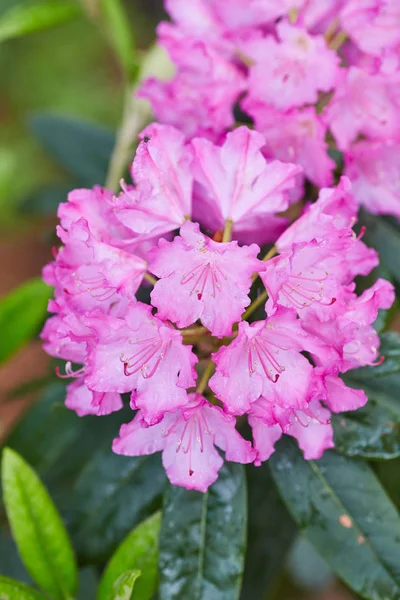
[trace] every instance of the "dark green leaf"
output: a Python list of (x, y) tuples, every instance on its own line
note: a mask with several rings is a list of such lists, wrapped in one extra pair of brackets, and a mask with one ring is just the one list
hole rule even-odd
[(140, 524), (126, 537), (117, 549), (106, 567), (99, 586), (97, 594), (97, 600), (112, 600), (113, 593), (113, 585), (118, 578), (126, 571), (132, 569), (139, 569), (141, 572), (141, 576), (135, 587), (135, 596), (137, 600), (150, 600), (155, 592), (157, 586), (158, 574), (157, 564), (158, 562), (158, 541), (161, 518), (160, 513), (157, 513)]
[(35, 473), (19, 455), (7, 447), (3, 452), (2, 467), (2, 479), (4, 499), (8, 519), (21, 557), (28, 571), (36, 583), (56, 600), (65, 600), (75, 593), (77, 586), (77, 570), (73, 552), (68, 535), (60, 517), (48, 493)]
[(392, 459), (400, 456), (400, 402), (396, 402), (383, 394), (372, 391), (368, 393), (369, 400), (366, 406), (358, 410), (331, 416), (334, 429), (335, 450), (345, 455), (370, 459)]
[(293, 442), (286, 438), (279, 443), (277, 450), (270, 460), (273, 475), (284, 500), (302, 531), (334, 571), (355, 591), (362, 597), (369, 600), (398, 600), (400, 596), (400, 564), (398, 558), (400, 539), (400, 517), (370, 467), (364, 463), (328, 452), (318, 461), (305, 461), (301, 453)]
[(96, 568), (94, 567), (87, 567), (79, 570), (79, 585), (78, 592), (76, 600), (93, 600), (96, 596), (96, 592), (98, 585), (98, 580), (99, 580)]
[(241, 596), (241, 600), (263, 600), (269, 590), (275, 583), (285, 565), (285, 559), (291, 545), (297, 533), (297, 529), (295, 524), (282, 501), (271, 476), (269, 467), (267, 463), (263, 463), (259, 468), (249, 464), (246, 468), (247, 473), (248, 501), (249, 506), (248, 515), (248, 532), (247, 551)]
[(70, 20), (80, 14), (78, 3), (66, 0), (32, 0), (15, 5), (1, 15), (0, 22), (0, 42), (13, 38), (19, 37), (31, 33), (44, 30), (59, 24)]
[(160, 600), (180, 600), (187, 597), (193, 600), (234, 600), (239, 597), (245, 556), (247, 510), (245, 473), (243, 466), (233, 463), (225, 463), (219, 474), (217, 482), (204, 494), (169, 485), (165, 496), (160, 538)]
[(400, 479), (399, 475), (400, 471), (400, 459), (394, 459), (396, 460), (382, 461), (378, 463), (375, 463), (374, 467), (378, 477), (387, 493), (397, 508), (400, 512)]
[(35, 278), (24, 283), (5, 296), (0, 301), (0, 362), (4, 362), (7, 359), (34, 336), (42, 323), (46, 314), (48, 301), (53, 291), (40, 279)]
[(363, 210), (360, 214), (360, 218), (359, 222), (366, 227), (365, 241), (379, 252), (381, 262), (383, 263), (398, 281), (400, 281), (400, 262), (398, 258), (400, 255), (400, 232), (395, 225), (389, 218), (370, 214)]
[(132, 528), (160, 508), (162, 494), (167, 480), (158, 455), (135, 457), (124, 457), (113, 454), (110, 446), (105, 449), (98, 452), (87, 464), (80, 474), (70, 500), (70, 504), (74, 510), (70, 526), (74, 535), (75, 546), (82, 561), (99, 561), (106, 560)]
[(47, 600), (41, 593), (27, 585), (4, 576), (0, 576), (0, 600)]
[(52, 184), (35, 191), (28, 196), (20, 205), (20, 210), (29, 215), (55, 215), (59, 204), (66, 201), (68, 192), (70, 191), (74, 184)]
[(18, 554), (17, 548), (8, 528), (4, 527), (0, 532), (0, 574), (26, 583), (32, 583), (24, 567)]
[(374, 367), (365, 367), (349, 372), (346, 376), (346, 380), (353, 382), (354, 386), (365, 386), (371, 389), (384, 392), (397, 398), (400, 398), (400, 338), (398, 334), (394, 332), (388, 332), (381, 336), (380, 354), (385, 357), (382, 364)]
[(392, 459), (400, 456), (400, 338), (395, 332), (382, 334), (380, 351), (385, 358), (383, 364), (373, 367), (365, 367), (346, 373), (345, 380), (351, 387), (362, 388), (368, 396), (369, 400), (366, 406), (359, 410), (332, 416), (335, 434), (335, 446), (338, 451), (349, 456), (371, 459)]
[(31, 118), (29, 123), (33, 132), (53, 158), (79, 179), (80, 185), (90, 187), (104, 184), (109, 161), (115, 142), (114, 135), (107, 130), (83, 121), (43, 114), (36, 114)]
[(121, 575), (115, 583), (113, 587), (114, 592), (112, 596), (111, 595), (111, 600), (131, 600), (133, 592), (134, 586), (136, 594), (136, 588), (135, 584), (137, 580), (141, 575), (141, 570), (128, 570)]

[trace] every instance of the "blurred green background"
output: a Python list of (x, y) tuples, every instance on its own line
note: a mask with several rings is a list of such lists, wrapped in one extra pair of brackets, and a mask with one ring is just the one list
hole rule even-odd
[[(34, 125), (36, 116), (46, 114), (67, 116), (115, 130), (121, 117), (124, 92), (124, 74), (110, 38), (100, 4), (97, 0), (82, 0), (77, 14), (64, 22), (44, 30), (0, 42), (0, 226), (2, 230), (22, 226), (21, 218), (25, 221), (52, 212), (57, 201), (57, 192), (61, 195), (71, 179), (71, 174), (50, 158), (35, 134)], [(135, 52), (138, 56), (155, 38), (155, 26), (162, 16), (162, 6), (159, 0), (128, 0), (124, 3)], [(18, 5), (28, 4), (17, 0), (0, 0), (0, 19)]]

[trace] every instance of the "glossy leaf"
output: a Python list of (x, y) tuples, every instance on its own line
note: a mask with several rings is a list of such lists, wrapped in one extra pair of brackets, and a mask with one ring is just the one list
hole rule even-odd
[(115, 583), (113, 587), (113, 594), (110, 600), (131, 600), (133, 592), (134, 586), (136, 593), (136, 588), (135, 584), (137, 580), (141, 575), (141, 570), (128, 570), (121, 575)]
[(400, 403), (381, 393), (366, 390), (369, 398), (367, 405), (361, 409), (337, 415), (332, 415), (332, 421), (334, 428), (334, 435), (335, 447), (337, 451), (348, 456), (370, 459), (392, 459), (400, 456)]
[(0, 299), (0, 362), (3, 362), (9, 358), (35, 335), (40, 327), (46, 315), (48, 301), (53, 291), (40, 279), (35, 278), (24, 283)]
[(0, 600), (46, 600), (45, 596), (33, 588), (23, 583), (19, 582), (7, 577), (0, 576)]
[(71, 596), (75, 593), (77, 585), (77, 569), (73, 552), (68, 535), (60, 517), (50, 497), (38, 477), (27, 463), (13, 450), (7, 448), (3, 451), (2, 468), (2, 478), (4, 498), (8, 520), (21, 557), (29, 573), (36, 583), (55, 600), (63, 600)]
[(0, 42), (13, 38), (20, 37), (32, 33), (44, 30), (70, 20), (80, 14), (79, 5), (75, 2), (67, 0), (33, 0), (17, 4), (2, 14), (0, 18)]
[(363, 598), (370, 600), (397, 600), (400, 596), (400, 564), (398, 560), (398, 552), (400, 540), (400, 516), (371, 469), (366, 463), (341, 456), (333, 452), (326, 452), (320, 461), (305, 461), (301, 453), (293, 442), (286, 438), (279, 443), (277, 451), (270, 460), (273, 475), (283, 498), (299, 527), (338, 576)]
[(375, 390), (384, 392), (397, 398), (400, 398), (400, 335), (394, 332), (388, 332), (381, 336), (380, 354), (384, 357), (383, 363), (374, 367), (364, 367), (353, 371), (349, 371), (346, 375), (346, 380), (353, 382), (354, 386), (366, 386)]
[(219, 474), (217, 482), (204, 494), (169, 485), (165, 496), (160, 536), (159, 556), (160, 576), (160, 600), (180, 600), (187, 597), (193, 600), (234, 600), (239, 598), (245, 556), (247, 509), (245, 472), (243, 466), (235, 463), (225, 463)]
[(141, 572), (141, 576), (135, 587), (135, 597), (139, 600), (150, 600), (155, 592), (157, 586), (158, 574), (158, 541), (161, 518), (160, 512), (152, 516), (140, 524), (124, 539), (111, 558), (106, 567), (97, 592), (97, 600), (112, 600), (113, 583), (126, 571), (130, 569), (139, 569)]
[(400, 231), (394, 222), (389, 218), (370, 214), (363, 210), (360, 212), (360, 223), (366, 227), (366, 231), (365, 238), (366, 242), (377, 250), (379, 254), (381, 262), (385, 265), (397, 280), (400, 281), (400, 263), (398, 259), (400, 252)]
[(98, 126), (83, 121), (43, 114), (36, 114), (30, 119), (29, 124), (34, 134), (53, 158), (62, 166), (78, 178), (79, 185), (90, 187), (104, 184), (108, 164), (114, 145), (115, 139), (111, 132)]
[(382, 364), (374, 367), (365, 367), (346, 373), (345, 380), (350, 386), (364, 389), (369, 399), (367, 405), (359, 410), (332, 416), (335, 434), (335, 444), (338, 451), (349, 456), (371, 459), (392, 459), (400, 456), (400, 338), (396, 332), (382, 333), (380, 352), (386, 358)]
[(112, 552), (133, 527), (160, 508), (162, 494), (167, 480), (158, 455), (135, 457), (116, 456), (108, 447), (95, 454), (80, 473), (70, 499), (72, 518), (70, 525), (78, 555), (83, 562), (107, 560)]
[(249, 464), (246, 467), (248, 494), (248, 528), (247, 549), (243, 583), (241, 594), (241, 600), (264, 600), (269, 590), (275, 583), (284, 568), (287, 554), (297, 534), (297, 528), (281, 499), (270, 473), (269, 465), (266, 461), (259, 468)]
[(72, 510), (71, 505), (72, 500), (71, 491), (80, 472), (84, 469), (87, 462), (103, 447), (109, 452), (112, 440), (122, 423), (127, 420), (127, 411), (123, 409), (104, 418), (89, 416), (81, 418), (64, 406), (66, 392), (65, 383), (56, 381), (47, 386), (40, 400), (33, 405), (16, 426), (6, 440), (7, 444), (28, 460), (45, 482), (59, 507), (68, 513)]

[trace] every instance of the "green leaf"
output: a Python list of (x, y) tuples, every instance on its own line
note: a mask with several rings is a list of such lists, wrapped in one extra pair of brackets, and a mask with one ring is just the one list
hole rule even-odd
[(400, 516), (369, 466), (365, 463), (328, 452), (318, 461), (305, 461), (301, 453), (293, 442), (286, 438), (279, 443), (276, 452), (269, 460), (273, 475), (283, 499), (303, 533), (340, 578), (363, 598), (370, 600), (398, 600), (400, 596), (400, 564), (398, 558), (400, 538)]
[(40, 189), (30, 193), (19, 206), (19, 209), (25, 214), (30, 216), (55, 215), (59, 204), (66, 201), (68, 193), (74, 185), (71, 181), (68, 185), (63, 183), (46, 185)]
[(46, 314), (48, 301), (52, 293), (52, 289), (49, 287), (40, 279), (35, 278), (24, 283), (5, 296), (0, 299), (0, 363), (5, 361), (11, 356), (35, 335), (42, 323)]
[(400, 231), (395, 223), (389, 218), (370, 214), (363, 210), (360, 213), (359, 223), (367, 228), (364, 238), (367, 244), (375, 248), (379, 252), (381, 263), (383, 263), (398, 281), (400, 281), (400, 262), (398, 258), (400, 254)]
[(366, 390), (369, 399), (366, 406), (355, 411), (347, 412), (332, 416), (332, 422), (334, 429), (335, 450), (348, 456), (370, 459), (392, 459), (400, 456), (400, 403), (381, 393)]
[[(56, 381), (47, 387), (41, 399), (31, 407), (8, 437), (6, 443), (28, 460), (41, 476), (60, 510), (68, 526), (73, 527), (82, 508), (76, 508), (75, 496), (73, 492), (76, 481), (91, 459), (104, 447), (104, 453), (111, 455), (111, 443), (122, 423), (128, 421), (130, 410), (129, 406), (104, 418), (93, 416), (80, 418), (72, 411), (67, 409), (64, 404), (66, 391), (64, 382)], [(126, 531), (122, 532), (116, 541), (117, 545), (135, 523), (128, 521)], [(129, 501), (125, 511), (125, 518), (129, 520), (130, 506)], [(104, 554), (104, 560), (108, 560), (111, 550)], [(107, 462), (112, 470), (115, 464), (111, 461)], [(79, 553), (81, 547), (77, 547), (78, 557), (84, 559)], [(147, 514), (154, 513), (156, 507)], [(104, 527), (104, 523), (100, 523), (99, 527)]]
[(159, 546), (160, 588), (160, 600), (180, 600), (187, 597), (193, 600), (234, 600), (239, 597), (245, 556), (247, 508), (245, 471), (243, 465), (232, 463), (225, 463), (219, 474), (217, 482), (204, 494), (169, 485), (165, 496)]
[(0, 16), (0, 42), (47, 29), (70, 20), (81, 13), (78, 3), (66, 0), (61, 1), (55, 0), (34, 0), (29, 2), (25, 2), (12, 7)]
[(135, 596), (136, 594), (136, 588), (135, 583), (137, 579), (141, 576), (141, 570), (128, 570), (121, 575), (115, 583), (113, 587), (113, 594), (110, 600), (131, 600), (134, 587), (135, 587)]
[(374, 367), (365, 367), (351, 371), (346, 374), (346, 381), (352, 382), (355, 387), (365, 386), (371, 389), (384, 392), (392, 396), (397, 399), (400, 395), (400, 336), (394, 332), (389, 332), (381, 335), (380, 354), (385, 357), (383, 363)]
[(67, 599), (75, 593), (77, 585), (77, 569), (72, 548), (66, 530), (58, 513), (48, 493), (35, 473), (19, 455), (7, 447), (3, 452), (2, 467), (2, 480), (5, 506), (9, 522), (22, 559), (30, 575), (39, 586), (56, 600)]
[(336, 450), (348, 456), (372, 459), (392, 459), (400, 456), (400, 337), (394, 332), (382, 334), (380, 350), (385, 359), (383, 363), (375, 367), (365, 367), (346, 373), (344, 379), (351, 387), (363, 389), (369, 398), (367, 405), (359, 410), (331, 416), (335, 434), (335, 446)]
[(4, 576), (0, 576), (0, 600), (47, 600), (41, 593), (27, 585)]
[(243, 600), (263, 600), (270, 589), (274, 586), (286, 563), (286, 556), (297, 534), (297, 528), (281, 499), (270, 473), (268, 463), (263, 463), (259, 468), (252, 465), (246, 465), (248, 494), (248, 533), (247, 550), (241, 598)]
[(136, 457), (124, 457), (113, 454), (109, 446), (94, 455), (81, 472), (77, 480), (69, 502), (73, 517), (70, 523), (75, 547), (82, 562), (98, 562), (106, 560), (132, 528), (160, 508), (161, 496), (166, 484), (166, 479), (159, 455)]
[(112, 600), (113, 583), (125, 572), (130, 569), (139, 569), (142, 573), (140, 578), (135, 587), (135, 600), (150, 600), (155, 592), (157, 587), (158, 573), (157, 563), (158, 561), (158, 540), (161, 518), (160, 512), (152, 516), (143, 522), (136, 528), (124, 539), (111, 558), (106, 567), (99, 586), (97, 594), (97, 600)]
[(129, 25), (129, 20), (126, 14), (121, 0), (100, 0), (102, 10), (105, 20), (105, 25), (111, 44), (117, 55), (124, 70), (130, 78), (136, 74), (139, 66), (135, 63), (134, 46), (132, 33)]
[(36, 114), (29, 120), (29, 125), (34, 134), (53, 158), (63, 167), (77, 177), (81, 186), (91, 187), (104, 184), (109, 161), (115, 142), (114, 136), (110, 131), (83, 121), (43, 114)]

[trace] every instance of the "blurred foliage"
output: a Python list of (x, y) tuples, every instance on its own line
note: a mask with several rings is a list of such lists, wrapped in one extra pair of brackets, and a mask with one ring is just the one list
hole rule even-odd
[[(22, 207), (32, 214), (36, 212), (29, 204), (35, 202), (43, 189), (64, 183), (64, 190), (71, 176), (53, 163), (28, 126), (30, 116), (38, 111), (66, 117), (78, 118), (114, 131), (120, 119), (124, 92), (124, 77), (116, 55), (111, 47), (107, 34), (98, 25), (96, 15), (100, 9), (99, 0), (82, 0), (82, 15), (48, 30), (0, 43), (0, 77), (2, 84), (2, 93), (0, 99), (0, 228), (22, 226), (21, 215)], [(154, 38), (154, 27), (161, 17), (160, 2), (140, 0), (127, 0), (124, 5), (128, 15), (133, 38), (138, 48), (146, 48)], [(23, 4), (22, 0), (0, 0), (0, 19), (12, 7)]]

